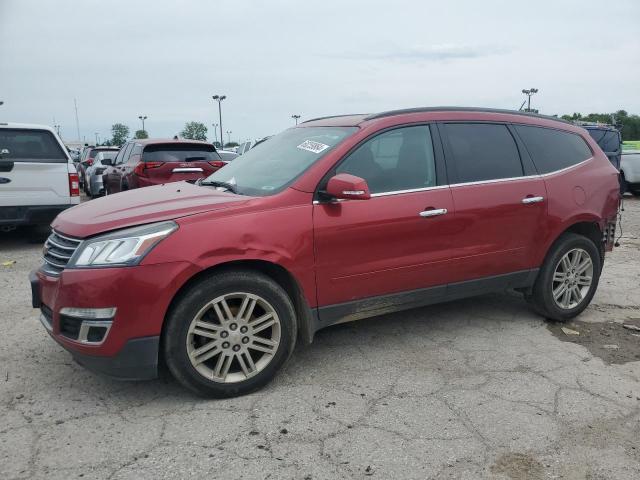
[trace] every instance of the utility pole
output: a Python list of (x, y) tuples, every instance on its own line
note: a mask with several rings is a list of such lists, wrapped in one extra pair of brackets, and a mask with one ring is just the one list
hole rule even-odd
[(58, 136), (60, 137), (60, 130), (61, 126), (60, 124), (56, 124), (55, 123), (54, 128), (56, 131)]
[(77, 131), (77, 137), (79, 141), (81, 137), (80, 134), (79, 120), (78, 113), (77, 101), (75, 97), (74, 99), (75, 115)]
[(291, 116), (295, 121), (295, 125), (299, 124), (298, 123), (298, 120), (302, 117), (299, 114), (295, 114)]
[(99, 144), (99, 136), (98, 132), (95, 132), (96, 144), (97, 147)]
[(527, 107), (526, 111), (531, 113), (531, 96), (537, 93), (539, 89), (535, 88), (532, 88), (528, 89), (523, 89), (522, 92), (523, 94), (527, 95)]
[(146, 115), (144, 116), (139, 116), (138, 118), (141, 120), (142, 124), (142, 130), (145, 131), (145, 121), (148, 117)]
[(227, 98), (226, 95), (215, 95), (211, 98), (218, 102), (219, 108), (219, 118), (220, 138), (220, 142), (223, 143), (223, 128), (222, 124), (221, 107), (221, 102)]

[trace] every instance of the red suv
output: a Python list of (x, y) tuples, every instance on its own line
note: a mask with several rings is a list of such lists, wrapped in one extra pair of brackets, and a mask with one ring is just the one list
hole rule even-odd
[(120, 150), (114, 161), (112, 166), (108, 167), (103, 174), (103, 182), (106, 194), (112, 194), (125, 190), (185, 180), (192, 181), (209, 176), (227, 163), (223, 161), (212, 144), (193, 140), (175, 140), (148, 139), (144, 140), (133, 140), (125, 144)]
[(585, 130), (554, 118), (506, 111), (453, 108), (425, 108), (366, 115), (337, 116), (312, 120), (285, 131), (252, 149), (200, 183), (173, 183), (101, 199), (69, 209), (58, 216), (44, 250), (45, 265), (32, 275), (33, 302), (48, 333), (86, 367), (116, 377), (135, 379), (154, 377), (161, 360), (182, 384), (203, 395), (222, 397), (247, 393), (269, 382), (292, 352), (297, 339), (309, 343), (317, 330), (333, 324), (454, 299), (508, 289), (518, 289), (542, 316), (561, 321), (575, 317), (587, 307), (597, 287), (605, 252), (611, 250), (619, 201), (618, 173)]

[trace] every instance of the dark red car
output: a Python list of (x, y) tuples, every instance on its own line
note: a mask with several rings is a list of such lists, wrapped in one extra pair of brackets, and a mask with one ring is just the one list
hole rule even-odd
[(173, 183), (101, 199), (69, 209), (58, 216), (44, 250), (45, 265), (32, 275), (33, 301), (49, 334), (87, 368), (117, 377), (136, 379), (155, 377), (161, 359), (182, 384), (206, 396), (232, 396), (255, 390), (269, 381), (293, 351), (297, 339), (310, 343), (316, 331), (330, 325), (423, 305), (507, 289), (518, 289), (541, 315), (560, 321), (575, 317), (589, 305), (597, 286), (606, 251), (611, 251), (620, 197), (616, 170), (584, 129), (553, 118), (507, 111), (454, 108), (425, 108), (364, 115), (328, 117), (302, 123), (257, 146), (199, 184)]
[(116, 152), (120, 149), (118, 147), (100, 146), (89, 146), (84, 148), (79, 158), (79, 160), (76, 164), (76, 168), (79, 176), (81, 190), (87, 192), (87, 188), (86, 169), (92, 165), (98, 152), (103, 151), (109, 151)]
[(147, 139), (143, 140), (132, 140), (123, 146), (114, 161), (112, 166), (108, 167), (103, 174), (103, 182), (106, 195), (126, 190), (172, 182), (183, 181), (194, 181), (208, 176), (226, 164), (221, 158), (212, 144), (193, 140), (180, 140)]

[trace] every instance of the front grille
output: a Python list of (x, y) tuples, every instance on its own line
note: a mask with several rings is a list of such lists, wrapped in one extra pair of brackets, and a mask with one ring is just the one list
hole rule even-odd
[(43, 258), (45, 262), (43, 266), (43, 270), (46, 274), (57, 276), (65, 268), (73, 254), (80, 244), (81, 240), (62, 235), (54, 230), (46, 241), (43, 250)]

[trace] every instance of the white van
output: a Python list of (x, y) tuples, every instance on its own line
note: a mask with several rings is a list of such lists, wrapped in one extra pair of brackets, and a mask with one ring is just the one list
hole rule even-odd
[(48, 225), (62, 211), (80, 202), (78, 175), (65, 147), (52, 128), (47, 126), (11, 123), (0, 123), (0, 230), (6, 231), (14, 229), (17, 225)]

